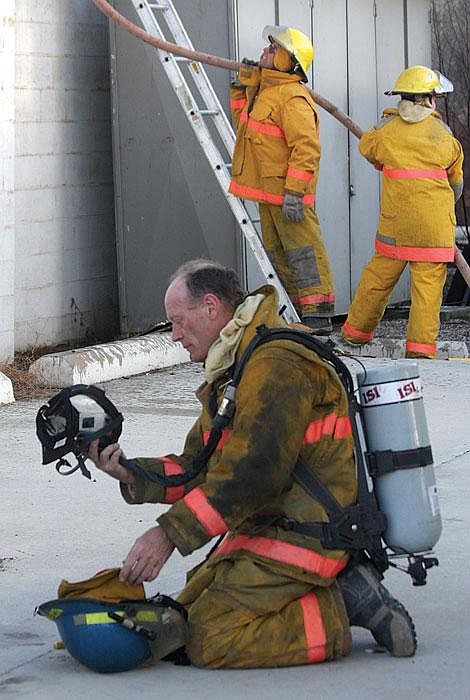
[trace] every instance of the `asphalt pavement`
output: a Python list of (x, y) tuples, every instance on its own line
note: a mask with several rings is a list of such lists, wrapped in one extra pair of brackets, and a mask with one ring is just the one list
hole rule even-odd
[[(470, 403), (470, 365), (468, 361), (419, 361), (443, 521), (443, 533), (434, 551), (441, 564), (428, 572), (428, 585), (414, 588), (406, 575), (393, 570), (386, 573), (385, 585), (404, 603), (414, 618), (418, 636), (418, 651), (413, 659), (399, 659), (373, 652), (373, 640), (368, 631), (353, 628), (353, 654), (340, 661), (311, 666), (238, 671), (208, 671), (161, 662), (150, 667), (113, 675), (99, 675), (81, 666), (63, 649), (53, 648), (59, 638), (55, 624), (33, 614), (36, 605), (54, 598), (60, 580), (79, 581), (106, 567), (119, 566), (136, 537), (150, 527), (163, 507), (150, 504), (130, 507), (121, 499), (116, 482), (94, 470), (92, 482), (79, 475), (59, 476), (53, 465), (41, 466), (40, 446), (35, 434), (35, 417), (41, 401), (20, 401), (0, 407), (2, 535), (0, 547), (0, 583), (2, 594), (0, 618), (0, 697), (79, 700), (85, 698), (194, 699), (211, 697), (268, 699), (293, 698), (388, 700), (404, 697), (467, 700), (470, 696), (470, 596), (469, 579), (470, 541), (470, 436), (468, 414)], [(185, 365), (153, 373), (109, 382), (101, 385), (125, 416), (122, 445), (128, 456), (151, 456), (180, 451), (186, 432), (199, 411), (193, 392), (203, 378), (199, 366)], [(147, 594), (177, 592), (184, 583), (184, 573), (205, 556), (202, 550), (185, 559), (176, 553), (164, 568), (158, 580), (146, 585)], [(366, 367), (384, 364), (387, 360), (361, 358)]]

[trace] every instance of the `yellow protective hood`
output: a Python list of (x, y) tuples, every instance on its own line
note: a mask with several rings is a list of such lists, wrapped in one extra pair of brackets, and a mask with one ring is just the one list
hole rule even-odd
[(422, 121), (430, 116), (435, 112), (434, 107), (424, 103), (417, 103), (403, 98), (398, 104), (398, 114), (403, 120), (409, 123), (417, 123)]
[(57, 597), (62, 599), (71, 598), (87, 598), (110, 603), (133, 600), (134, 601), (145, 600), (145, 591), (142, 584), (134, 585), (124, 583), (119, 580), (120, 568), (114, 568), (101, 571), (90, 578), (82, 581), (75, 582), (61, 581), (58, 588)]
[(277, 50), (274, 56), (274, 68), (279, 71), (288, 73), (292, 70), (293, 66), (293, 61), (291, 55), (285, 48), (278, 44), (276, 44)]

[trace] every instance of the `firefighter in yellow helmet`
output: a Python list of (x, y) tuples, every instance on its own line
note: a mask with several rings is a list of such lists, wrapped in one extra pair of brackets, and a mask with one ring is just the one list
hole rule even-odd
[(405, 267), (409, 264), (411, 283), (411, 303), (406, 342), (406, 357), (435, 358), (439, 325), (439, 314), (448, 263), (454, 260), (455, 203), (463, 191), (463, 153), (461, 145), (435, 110), (435, 97), (453, 91), (452, 83), (441, 74), (424, 66), (412, 66), (399, 75), (393, 88), (384, 94), (402, 96), (396, 109), (386, 109), (380, 122), (360, 138), (359, 147), (361, 154), (382, 173), (381, 211), (375, 243), (375, 253), (364, 270), (341, 332), (344, 339), (351, 344), (365, 344), (373, 338), (376, 327), (383, 315), (389, 297)]
[(204, 382), (196, 393), (202, 409), (185, 441), (183, 453), (136, 460), (156, 476), (188, 475), (184, 485), (164, 485), (137, 477), (119, 462), (122, 452), (117, 443), (98, 451), (98, 440), (91, 444), (90, 455), (100, 469), (119, 480), (123, 498), (130, 504), (166, 502), (168, 509), (158, 517), (158, 523), (138, 538), (126, 557), (119, 578), (134, 585), (155, 579), (175, 548), (185, 557), (222, 535), (203, 563), (188, 574), (188, 581), (177, 600), (188, 612), (188, 637), (185, 649), (193, 665), (210, 668), (239, 668), (284, 666), (319, 663), (349, 654), (351, 646), (350, 625), (365, 627), (394, 656), (413, 656), (417, 642), (412, 622), (404, 607), (380, 584), (370, 566), (349, 564), (345, 550), (325, 548), (316, 534), (306, 534), (301, 524), (328, 521), (327, 511), (292, 476), (298, 455), (343, 507), (355, 501), (357, 484), (347, 394), (336, 372), (312, 350), (285, 338), (257, 347), (246, 361), (236, 392), (236, 407), (200, 471), (193, 469), (210, 442), (214, 419), (233, 371), (263, 324), (268, 328), (287, 326), (279, 316), (276, 289), (268, 285), (245, 296), (234, 272), (213, 261), (197, 260), (183, 264), (174, 274), (165, 296), (166, 312), (173, 325), (172, 338), (187, 349), (193, 362), (204, 362)]
[(268, 254), (302, 321), (319, 334), (330, 334), (335, 297), (331, 269), (315, 209), (315, 191), (318, 178), (320, 158), (319, 119), (313, 99), (304, 86), (313, 57), (313, 47), (308, 37), (296, 28), (267, 25), (262, 34), (267, 44), (258, 63), (245, 60), (231, 89), (230, 103), (233, 121), (237, 130), (229, 191), (240, 198), (258, 202), (263, 240)]

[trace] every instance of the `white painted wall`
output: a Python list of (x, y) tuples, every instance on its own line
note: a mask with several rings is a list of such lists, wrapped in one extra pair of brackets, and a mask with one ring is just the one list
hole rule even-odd
[(15, 350), (22, 350), (28, 347), (111, 338), (117, 329), (117, 297), (108, 61), (107, 22), (90, 0), (8, 0), (8, 4), (16, 6), (16, 74), (15, 125), (16, 129), (15, 218)]
[(14, 13), (16, 0), (2, 0), (0, 8), (0, 333), (0, 361), (8, 361), (12, 359), (14, 348), (14, 265), (15, 243), (14, 238), (15, 204), (14, 182), (15, 164), (15, 130), (14, 126), (15, 110), (14, 92), (15, 64), (14, 52), (15, 42)]

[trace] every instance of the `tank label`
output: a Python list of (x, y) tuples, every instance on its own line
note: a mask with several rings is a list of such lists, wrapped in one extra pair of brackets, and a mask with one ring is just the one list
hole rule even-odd
[(440, 514), (440, 508), (438, 496), (437, 486), (435, 484), (429, 487), (428, 486), (428, 491), (429, 499), (432, 515), (434, 517)]
[(407, 379), (364, 387), (359, 388), (360, 400), (361, 406), (375, 406), (409, 401), (422, 398), (422, 387), (420, 377), (411, 379)]

